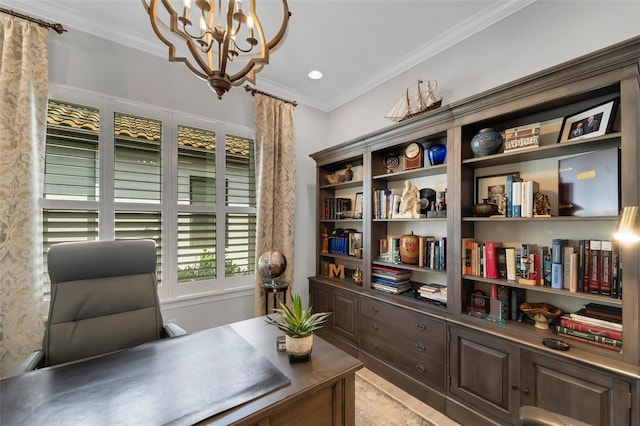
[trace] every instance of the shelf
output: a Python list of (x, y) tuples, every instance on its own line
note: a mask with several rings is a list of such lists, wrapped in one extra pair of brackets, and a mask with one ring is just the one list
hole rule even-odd
[(356, 181), (343, 182), (335, 184), (331, 184), (323, 185), (320, 186), (320, 189), (332, 189), (336, 190), (341, 189), (345, 189), (361, 187), (363, 186), (363, 181), (361, 180), (354, 180)]
[(429, 222), (446, 222), (448, 218), (418, 218), (414, 219), (408, 218), (400, 218), (392, 219), (394, 218), (390, 219), (373, 219), (374, 222), (420, 222), (424, 223)]
[(572, 142), (567, 142), (545, 145), (526, 151), (521, 151), (513, 153), (502, 153), (483, 157), (467, 159), (462, 161), (462, 166), (470, 168), (481, 168), (541, 159), (559, 156), (572, 155), (616, 146), (620, 146), (621, 133), (612, 133), (590, 139)]
[(443, 174), (447, 173), (447, 168), (446, 164), (444, 165), (429, 166), (416, 169), (399, 171), (380, 175), (373, 176), (373, 180), (385, 181), (387, 182), (396, 181), (428, 176)]
[(462, 279), (479, 282), (484, 282), (494, 284), (503, 285), (516, 288), (520, 288), (533, 291), (574, 298), (578, 298), (593, 301), (604, 302), (615, 305), (622, 305), (623, 300), (602, 295), (588, 293), (572, 292), (566, 289), (556, 289), (546, 286), (540, 286), (521, 284), (516, 281), (500, 279), (491, 279), (477, 276), (467, 275), (462, 275)]
[(495, 223), (502, 222), (567, 222), (579, 221), (577, 222), (585, 221), (592, 222), (597, 221), (602, 222), (617, 221), (619, 216), (598, 216), (590, 217), (568, 216), (553, 216), (551, 217), (496, 217), (492, 218), (488, 217), (463, 217), (461, 221), (468, 222), (491, 222)]
[(320, 253), (320, 256), (325, 257), (329, 257), (337, 259), (342, 259), (351, 261), (356, 262), (360, 262), (360, 264), (363, 260), (362, 258), (358, 258), (353, 256), (345, 255), (330, 253)]
[(346, 222), (361, 223), (364, 221), (361, 219), (346, 218), (344, 219), (323, 219), (318, 222), (323, 223), (327, 223), (342, 222)]
[(398, 268), (405, 269), (418, 272), (425, 272), (445, 274), (446, 276), (446, 270), (435, 269), (431, 268), (421, 267), (411, 264), (399, 263), (383, 261), (376, 260), (372, 261), (372, 265), (376, 265), (392, 267)]

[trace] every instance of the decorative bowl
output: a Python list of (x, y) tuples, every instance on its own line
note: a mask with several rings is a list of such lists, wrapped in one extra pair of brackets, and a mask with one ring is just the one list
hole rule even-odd
[(562, 310), (547, 303), (534, 303), (524, 302), (520, 305), (520, 309), (535, 321), (535, 327), (542, 329), (549, 329), (548, 323), (563, 314)]
[(333, 174), (328, 174), (330, 175), (326, 175), (326, 177), (327, 181), (331, 184), (336, 184), (340, 183), (345, 182), (345, 175)]

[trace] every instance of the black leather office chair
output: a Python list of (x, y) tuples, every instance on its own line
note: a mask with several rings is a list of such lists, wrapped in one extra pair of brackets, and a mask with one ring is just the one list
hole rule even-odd
[(589, 424), (577, 420), (573, 418), (555, 413), (539, 407), (531, 406), (522, 406), (519, 410), (519, 425), (522, 426), (590, 426)]
[(51, 298), (48, 320), (46, 324), (42, 349), (35, 351), (10, 372), (9, 376), (15, 375), (38, 368), (76, 361), (128, 348), (165, 337), (173, 337), (186, 334), (183, 329), (174, 324), (163, 324), (158, 297), (156, 277), (156, 243), (152, 240), (118, 240), (63, 243), (51, 246), (48, 252), (48, 269), (51, 282)]

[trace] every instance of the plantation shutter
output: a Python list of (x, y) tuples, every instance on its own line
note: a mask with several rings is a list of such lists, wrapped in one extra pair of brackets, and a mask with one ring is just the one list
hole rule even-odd
[(256, 209), (255, 167), (255, 149), (254, 140), (227, 135), (225, 147), (225, 204), (226, 208), (225, 221), (225, 277), (254, 274), (255, 269), (255, 243), (257, 214)]
[(186, 283), (194, 281), (211, 280), (216, 278), (216, 216), (215, 211), (216, 191), (216, 159), (215, 150), (216, 136), (215, 132), (182, 125), (178, 125), (178, 258), (177, 277), (178, 283)]

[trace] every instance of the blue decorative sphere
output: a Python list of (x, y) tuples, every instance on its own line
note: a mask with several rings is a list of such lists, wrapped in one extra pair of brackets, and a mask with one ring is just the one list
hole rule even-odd
[(431, 146), (427, 150), (427, 154), (429, 161), (431, 165), (435, 165), (444, 164), (446, 157), (447, 149), (446, 145), (440, 144), (436, 144)]
[(475, 157), (481, 157), (498, 153), (502, 149), (503, 143), (503, 139), (500, 133), (491, 128), (485, 128), (472, 138), (470, 145), (472, 151)]

